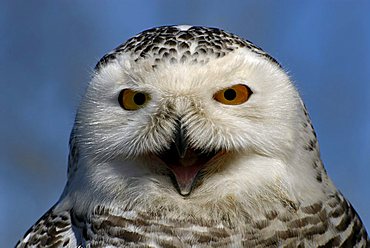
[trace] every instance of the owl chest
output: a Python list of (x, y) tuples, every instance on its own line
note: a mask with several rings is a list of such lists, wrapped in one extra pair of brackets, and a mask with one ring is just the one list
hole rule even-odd
[[(151, 218), (147, 216), (119, 216), (111, 214), (95, 215), (88, 220), (84, 222), (82, 228), (82, 247), (104, 247), (108, 246), (125, 247), (219, 247), (244, 247), (242, 240), (245, 235), (233, 228), (227, 227), (220, 223), (219, 224), (213, 223), (190, 221), (181, 221), (169, 219)], [(248, 229), (247, 225), (245, 228)]]
[[(324, 235), (326, 240), (330, 235), (329, 221), (319, 216), (300, 216), (295, 215), (295, 219), (288, 215), (280, 216), (275, 212), (265, 218), (260, 220), (246, 219), (237, 223), (231, 224), (225, 220), (219, 220), (204, 218), (191, 218), (183, 219), (178, 216), (161, 216), (150, 214), (143, 212), (135, 212), (133, 211), (116, 213), (102, 209), (77, 224), (81, 229), (82, 247), (104, 247), (108, 246), (119, 247), (259, 247), (284, 247), (287, 245), (293, 247), (304, 245), (308, 247), (311, 245), (320, 243)], [(302, 238), (309, 234), (309, 239)]]
[[(244, 222), (243, 226), (231, 228), (226, 226), (221, 223), (212, 225), (206, 225), (206, 223), (181, 222), (168, 220), (152, 219), (132, 219), (121, 217), (110, 215), (112, 216), (96, 216), (86, 223), (83, 229), (83, 247), (104, 247), (108, 246), (119, 247), (254, 247), (261, 245), (264, 247), (279, 247), (285, 244), (287, 240), (283, 241), (277, 234), (264, 224), (257, 225)], [(282, 237), (289, 239), (289, 243), (298, 244), (299, 240), (294, 236), (298, 234), (286, 232), (278, 234)]]

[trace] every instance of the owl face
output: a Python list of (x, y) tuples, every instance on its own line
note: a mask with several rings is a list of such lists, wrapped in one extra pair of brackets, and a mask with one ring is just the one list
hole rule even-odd
[[(243, 45), (238, 37), (216, 30), (226, 37), (221, 37), (201, 28), (188, 29), (175, 27), (173, 33), (167, 34), (162, 30), (164, 38), (144, 33), (134, 37), (136, 47), (132, 44), (132, 39), (117, 49), (112, 59), (107, 61), (106, 57), (99, 63), (77, 115), (77, 135), (82, 153), (90, 167), (115, 167), (126, 181), (132, 178), (155, 181), (157, 187), (175, 190), (182, 196), (189, 196), (191, 192), (206, 186), (207, 180), (212, 181), (213, 176), (242, 168), (248, 172), (248, 164), (242, 163), (235, 158), (261, 156), (286, 160), (291, 155), (298, 132), (295, 128), (300, 104), (298, 95), (288, 77), (276, 62), (259, 50)], [(188, 39), (185, 46), (179, 37), (202, 36), (204, 38)], [(203, 47), (204, 39), (212, 40)], [(253, 170), (252, 164), (249, 169)]]

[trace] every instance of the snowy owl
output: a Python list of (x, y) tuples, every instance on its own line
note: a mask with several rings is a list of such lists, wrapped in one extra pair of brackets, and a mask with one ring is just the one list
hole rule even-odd
[(354, 209), (329, 179), (321, 161), (317, 138), (304, 104), (287, 74), (275, 59), (252, 43), (220, 29), (182, 25), (158, 27), (140, 33), (104, 56), (97, 64), (86, 92), (78, 109), (70, 140), (70, 149), (67, 184), (59, 200), (25, 235), (16, 247), (256, 247), (369, 247), (370, 243), (365, 229)]

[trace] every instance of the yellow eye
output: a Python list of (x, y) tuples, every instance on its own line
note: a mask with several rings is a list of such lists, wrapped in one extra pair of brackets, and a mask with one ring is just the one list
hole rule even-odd
[(252, 92), (249, 87), (245, 86), (247, 85), (238, 84), (227, 88), (226, 88), (215, 93), (213, 97), (215, 100), (221, 103), (229, 105), (238, 105), (243, 103), (247, 101), (252, 93)]
[(142, 92), (134, 91), (130, 89), (125, 89), (120, 92), (118, 99), (120, 106), (126, 110), (136, 110), (143, 107), (144, 106), (146, 102), (150, 100), (150, 96), (146, 93)]

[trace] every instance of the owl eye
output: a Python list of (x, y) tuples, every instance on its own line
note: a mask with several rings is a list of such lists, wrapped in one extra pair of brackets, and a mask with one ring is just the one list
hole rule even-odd
[(144, 106), (146, 102), (150, 100), (150, 96), (147, 93), (135, 91), (130, 89), (123, 89), (120, 93), (118, 99), (120, 106), (126, 110), (136, 110), (143, 107)]
[(245, 85), (239, 84), (223, 89), (215, 93), (213, 97), (215, 100), (221, 103), (229, 105), (238, 105), (243, 103), (247, 101), (252, 93), (252, 92), (249, 87)]

